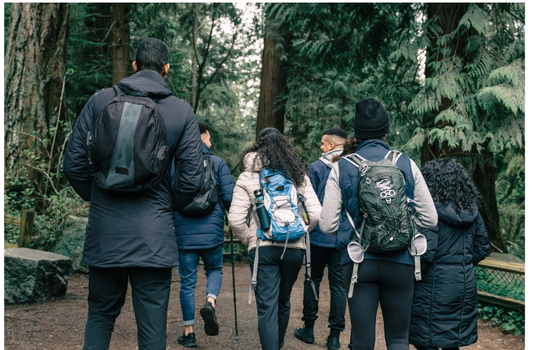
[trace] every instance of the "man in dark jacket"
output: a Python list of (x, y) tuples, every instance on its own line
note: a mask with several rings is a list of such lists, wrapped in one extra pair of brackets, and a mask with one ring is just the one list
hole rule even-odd
[[(193, 326), (195, 322), (195, 295), (199, 258), (202, 258), (207, 279), (206, 292), (206, 302), (200, 313), (205, 322), (204, 327), (206, 333), (213, 336), (218, 334), (219, 327), (215, 311), (215, 306), (222, 283), (222, 269), (224, 234), (224, 210), (229, 210), (233, 194), (234, 182), (228, 167), (222, 159), (214, 155), (210, 155), (213, 161), (214, 173), (219, 186), (219, 192), (224, 208), (218, 203), (212, 213), (202, 217), (188, 217), (175, 211), (174, 217), (176, 240), (179, 251), (180, 301), (184, 327), (184, 334), (178, 338), (179, 344), (188, 347), (196, 347), (197, 345)], [(199, 122), (199, 126), (202, 140), (204, 153), (209, 154), (211, 145), (209, 129), (207, 123)]]
[(185, 102), (172, 95), (164, 80), (169, 69), (167, 48), (160, 40), (149, 38), (139, 44), (133, 66), (135, 74), (118, 82), (119, 90), (146, 95), (157, 102), (166, 130), (166, 142), (179, 170), (176, 193), (172, 193), (170, 177), (170, 165), (165, 169), (163, 179), (152, 188), (134, 192), (111, 191), (100, 188), (89, 174), (86, 163), (87, 148), (86, 141), (88, 132), (92, 131), (96, 116), (118, 95), (114, 88), (104, 89), (94, 94), (87, 103), (78, 118), (67, 146), (64, 162), (65, 175), (78, 194), (91, 205), (82, 260), (89, 266), (88, 317), (85, 332), (84, 349), (108, 349), (115, 320), (124, 304), (129, 278), (132, 290), (132, 298), (138, 329), (138, 349), (166, 349), (166, 332), (167, 314), (172, 268), (178, 265), (178, 252), (174, 239), (172, 200), (175, 194), (177, 206), (182, 207), (188, 204), (198, 193), (203, 183), (202, 146), (197, 122), (192, 108)]
[[(335, 247), (335, 237), (323, 233), (318, 226), (310, 232), (311, 250), (311, 278), (316, 287), (317, 296), (319, 293), (319, 289), (324, 273), (325, 267), (328, 266), (328, 276), (330, 291), (330, 305), (329, 322), (330, 334), (327, 339), (327, 350), (336, 350), (340, 348), (339, 336), (345, 327), (346, 294), (344, 290), (343, 273), (340, 253)], [(309, 165), (308, 170), (312, 185), (322, 205), (325, 192), (325, 187), (333, 164), (332, 158), (341, 154), (347, 138), (347, 132), (337, 127), (323, 132), (320, 149), (324, 153), (318, 160)], [(315, 299), (315, 295), (310, 282), (305, 280), (304, 285), (303, 315), (304, 327), (295, 329), (294, 333), (295, 337), (307, 343), (314, 343), (314, 324), (317, 319), (319, 301)]]

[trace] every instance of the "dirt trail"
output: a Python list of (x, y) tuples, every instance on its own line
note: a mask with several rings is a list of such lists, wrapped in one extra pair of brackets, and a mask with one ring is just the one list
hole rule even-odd
[[(82, 348), (87, 311), (88, 275), (76, 274), (70, 277), (67, 294), (64, 298), (25, 305), (5, 305), (4, 339), (5, 349), (20, 350), (38, 349), (43, 350), (69, 350)], [(231, 275), (231, 265), (225, 264), (224, 271), (224, 280), (217, 305), (217, 314), (221, 327), (219, 337), (208, 337), (203, 330), (203, 323), (198, 310), (203, 306), (205, 291), (205, 276), (200, 268), (196, 301), (197, 309), (195, 332), (200, 350), (205, 349), (215, 350), (220, 349), (247, 350), (260, 348), (257, 327), (255, 300), (252, 305), (247, 305), (250, 276), (248, 264), (240, 263), (236, 267), (236, 275), (239, 341), (235, 341), (235, 337)], [(315, 328), (315, 344), (305, 344), (293, 337), (294, 328), (303, 326), (301, 319), (304, 275), (303, 268), (293, 290), (291, 317), (283, 350), (325, 349), (326, 339), (329, 330), (327, 326), (327, 313), (329, 309), (329, 290), (321, 287), (319, 316)], [(111, 350), (130, 350), (137, 348), (135, 319), (131, 302), (131, 295), (128, 295), (123, 310), (116, 323), (110, 346)], [(479, 322), (479, 342), (463, 349), (512, 350), (525, 349), (523, 337), (502, 334), (500, 330)], [(168, 320), (168, 349), (186, 349), (176, 343), (183, 330), (179, 300), (179, 274), (174, 269)], [(378, 316), (376, 343), (376, 350), (386, 350), (381, 316)], [(346, 331), (341, 334), (342, 349), (347, 349), (350, 334)], [(328, 286), (326, 275), (321, 286)], [(350, 326), (349, 318), (347, 313), (347, 330)]]

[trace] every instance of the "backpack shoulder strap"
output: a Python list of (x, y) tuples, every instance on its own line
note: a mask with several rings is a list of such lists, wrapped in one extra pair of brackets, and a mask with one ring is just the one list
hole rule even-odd
[(362, 167), (363, 166), (363, 162), (367, 160), (366, 159), (355, 153), (353, 153), (343, 157), (343, 159), (347, 160), (350, 163), (358, 168)]
[(390, 151), (389, 151), (385, 157), (385, 158), (390, 160), (393, 164), (396, 164), (399, 158), (402, 154), (402, 153), (396, 150), (392, 150)]
[(119, 85), (114, 85), (113, 87), (113, 91), (114, 90), (116, 95), (115, 97), (119, 96), (120, 95), (124, 95), (125, 93), (117, 86)]

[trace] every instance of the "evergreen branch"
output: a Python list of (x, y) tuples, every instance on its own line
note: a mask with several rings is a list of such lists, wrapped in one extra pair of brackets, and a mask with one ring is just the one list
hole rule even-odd
[(84, 21), (87, 19), (92, 18), (111, 18), (114, 16), (112, 15), (95, 14), (97, 13), (93, 14), (90, 14), (78, 19), (72, 19), (71, 22), (72, 23)]
[(69, 82), (74, 79), (82, 76), (87, 75), (100, 71), (105, 70), (109, 67), (111, 63), (108, 62), (107, 64), (93, 69), (92, 70), (86, 71), (77, 75), (69, 77), (70, 78), (66, 81), (70, 81)]
[(511, 12), (509, 8), (504, 8), (505, 13), (506, 12), (512, 17), (518, 21), (523, 24), (525, 22), (525, 18), (523, 18), (519, 17), (512, 12)]
[(238, 32), (236, 28), (234, 35), (233, 34), (232, 44), (227, 54), (222, 61), (216, 68), (214, 73), (211, 75), (209, 79), (200, 90), (197, 96), (199, 96), (202, 91), (207, 87), (219, 70), (225, 62), (230, 55), (233, 49), (236, 39)]

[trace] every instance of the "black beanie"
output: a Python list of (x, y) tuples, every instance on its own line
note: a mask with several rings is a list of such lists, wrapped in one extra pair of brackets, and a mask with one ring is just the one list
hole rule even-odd
[(368, 139), (384, 137), (383, 136), (389, 133), (389, 117), (388, 113), (379, 101), (371, 97), (362, 99), (356, 103), (356, 112), (354, 122), (354, 134), (357, 139)]
[(267, 135), (275, 132), (276, 133), (280, 133), (279, 130), (273, 127), (267, 127), (260, 131), (259, 135), (258, 136), (258, 140), (263, 137)]

